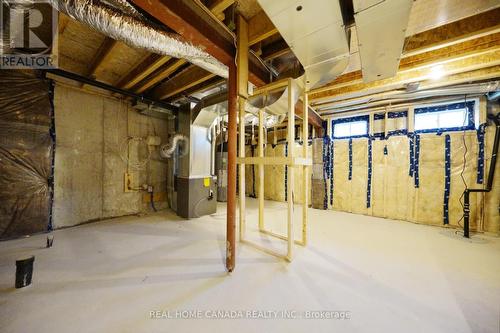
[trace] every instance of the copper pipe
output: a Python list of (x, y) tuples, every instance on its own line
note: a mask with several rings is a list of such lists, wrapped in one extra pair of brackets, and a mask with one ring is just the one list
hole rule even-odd
[(236, 162), (237, 140), (237, 92), (236, 67), (234, 63), (230, 63), (229, 66), (228, 93), (228, 173), (227, 196), (227, 219), (226, 242), (226, 267), (229, 272), (233, 272), (235, 265), (235, 231), (236, 209)]

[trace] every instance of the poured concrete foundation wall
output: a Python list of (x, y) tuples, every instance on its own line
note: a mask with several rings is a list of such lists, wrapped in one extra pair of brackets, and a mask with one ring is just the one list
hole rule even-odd
[[(124, 175), (127, 170), (127, 165), (121, 156), (126, 155), (126, 140), (128, 136), (143, 137), (150, 135), (160, 136), (165, 143), (167, 139), (168, 124), (166, 120), (144, 116), (131, 109), (128, 102), (56, 84), (54, 100), (56, 132), (55, 179), (54, 217), (55, 228), (75, 225), (89, 221), (150, 211), (150, 207), (144, 192), (135, 192), (125, 193), (124, 188)], [(166, 193), (167, 165), (159, 156), (157, 147), (151, 151), (150, 161), (141, 171), (129, 168), (134, 188), (146, 183), (154, 185), (156, 208), (166, 208)], [(132, 162), (148, 155), (146, 145), (135, 143), (130, 143), (130, 158)]]

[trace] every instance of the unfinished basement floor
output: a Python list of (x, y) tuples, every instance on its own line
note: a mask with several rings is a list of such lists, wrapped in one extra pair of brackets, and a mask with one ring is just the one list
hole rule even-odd
[[(185, 221), (168, 212), (139, 217), (126, 217), (55, 231), (54, 247), (44, 249), (46, 235), (41, 235), (0, 243), (0, 320), (2, 332), (165, 332), (307, 332), (500, 332), (500, 239), (479, 235), (468, 241), (457, 236), (453, 230), (337, 212), (310, 209), (310, 244), (305, 248), (296, 247), (294, 262), (288, 263), (258, 251), (247, 245), (239, 244), (236, 271), (229, 275), (225, 272), (225, 204), (218, 207), (219, 214)], [(298, 317), (308, 311), (349, 311), (350, 319), (190, 319), (150, 319), (150, 311), (162, 311), (162, 315), (182, 315), (183, 310), (213, 311), (224, 310), (261, 311), (249, 317), (269, 315), (266, 311), (293, 311)], [(36, 255), (33, 284), (23, 289), (14, 289), (15, 259), (29, 254)], [(273, 221), (273, 230), (278, 230), (278, 222), (285, 226), (286, 208), (284, 203), (266, 202), (266, 221)], [(256, 200), (247, 199), (249, 229), (255, 228), (258, 210)], [(269, 246), (285, 248), (285, 244), (270, 242)]]

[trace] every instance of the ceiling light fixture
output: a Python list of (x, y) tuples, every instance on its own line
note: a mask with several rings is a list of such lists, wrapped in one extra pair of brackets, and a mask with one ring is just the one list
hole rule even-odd
[(438, 65), (430, 68), (430, 72), (429, 75), (430, 79), (434, 80), (438, 80), (442, 78), (445, 74), (444, 69), (442, 65)]

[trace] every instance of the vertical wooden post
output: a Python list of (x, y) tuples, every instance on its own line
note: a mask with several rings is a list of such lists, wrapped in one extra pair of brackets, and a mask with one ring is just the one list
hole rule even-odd
[(227, 204), (226, 257), (226, 267), (229, 272), (233, 272), (235, 265), (235, 230), (236, 208), (236, 158), (237, 124), (237, 92), (236, 67), (234, 63), (229, 64), (228, 95), (228, 173)]
[[(239, 158), (245, 158), (245, 107), (248, 96), (248, 56), (249, 52), (248, 37), (248, 24), (242, 16), (237, 16), (237, 56), (236, 60), (237, 66), (237, 81), (239, 112)], [(240, 240), (244, 239), (245, 225), (246, 188), (245, 183), (245, 163), (242, 161), (239, 166), (239, 232)]]
[[(308, 209), (309, 181), (309, 165), (303, 165), (303, 179), (302, 183), (303, 196), (302, 219), (302, 245), (305, 246), (307, 245), (307, 229)], [(308, 160), (308, 126), (309, 128), (308, 119), (308, 95), (306, 89), (304, 89), (303, 102), (303, 120), (302, 124), (303, 156), (304, 160)]]
[[(260, 162), (258, 166), (259, 184), (258, 192), (259, 212), (259, 230), (263, 231), (264, 227), (264, 164)], [(260, 108), (259, 113), (258, 138), (258, 156), (262, 158), (264, 155), (264, 110)]]
[[(288, 223), (287, 256), (287, 260), (291, 262), (293, 255), (294, 234), (293, 229), (293, 211), (294, 207), (293, 202), (293, 190), (294, 182), (293, 171), (293, 167), (289, 164), (288, 171), (287, 186), (288, 190), (287, 194), (288, 214), (287, 225)], [(294, 96), (295, 92), (292, 85), (292, 80), (289, 78), (288, 85), (288, 134), (288, 138), (287, 139), (289, 147), (288, 152), (288, 157), (293, 161), (294, 154), (295, 132), (295, 100)]]

